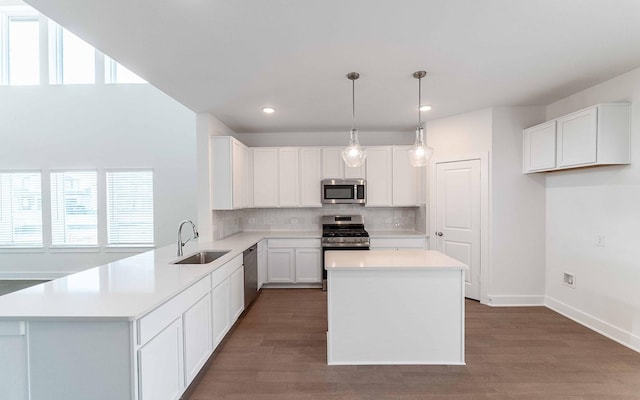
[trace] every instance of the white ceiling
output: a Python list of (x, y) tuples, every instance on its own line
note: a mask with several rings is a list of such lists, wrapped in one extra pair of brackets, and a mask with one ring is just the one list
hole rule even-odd
[[(351, 127), (351, 85), (344, 75), (355, 70), (362, 75), (356, 83), (357, 127), (362, 130), (413, 130), (417, 122), (417, 83), (411, 73), (424, 69), (429, 73), (423, 81), (423, 102), (434, 106), (425, 116), (428, 120), (491, 106), (547, 104), (607, 79), (640, 66), (640, 0), (225, 0), (120, 0), (98, 1), (76, 0), (26, 0), (30, 4), (126, 66), (195, 112), (209, 112), (237, 132), (345, 131)], [(278, 110), (268, 117), (259, 110), (267, 104)]]

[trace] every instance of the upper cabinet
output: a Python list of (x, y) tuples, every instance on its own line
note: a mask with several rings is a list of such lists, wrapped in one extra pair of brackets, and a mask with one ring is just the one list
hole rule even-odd
[(345, 165), (341, 155), (342, 149), (341, 147), (327, 147), (322, 149), (323, 155), (323, 170), (322, 179), (365, 179), (366, 172), (365, 168), (366, 162), (360, 167), (349, 167)]
[(630, 164), (630, 103), (615, 103), (613, 104), (599, 104), (533, 127), (523, 130), (523, 172), (528, 173), (599, 165)]
[(367, 161), (363, 166), (356, 168), (346, 167), (341, 155), (342, 147), (259, 147), (249, 148), (231, 136), (215, 136), (210, 138), (212, 159), (211, 166), (211, 194), (213, 210), (229, 210), (253, 207), (262, 208), (289, 207), (322, 207), (321, 196), (321, 181), (328, 178), (343, 179), (367, 179), (367, 196), (366, 207), (419, 206), (421, 202), (421, 194), (424, 190), (424, 168), (415, 168), (410, 165), (408, 157), (409, 146), (372, 146), (367, 148)]
[(210, 149), (212, 156), (211, 190), (212, 210), (227, 210), (251, 207), (253, 184), (250, 174), (251, 172), (247, 166), (252, 163), (251, 150), (246, 146), (231, 136), (212, 136), (210, 140)]

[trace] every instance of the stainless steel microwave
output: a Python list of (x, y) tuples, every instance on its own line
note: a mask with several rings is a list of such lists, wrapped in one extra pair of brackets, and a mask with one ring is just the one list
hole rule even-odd
[(327, 204), (365, 204), (366, 200), (366, 181), (363, 179), (326, 179), (321, 181), (321, 187), (322, 203)]

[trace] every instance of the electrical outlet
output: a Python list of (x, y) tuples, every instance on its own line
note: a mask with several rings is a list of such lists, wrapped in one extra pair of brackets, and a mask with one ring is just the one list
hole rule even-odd
[(290, 218), (290, 223), (293, 224), (298, 224), (299, 221), (297, 220), (299, 219), (293, 218), (291, 220)]
[(563, 284), (572, 288), (575, 288), (576, 282), (575, 276), (573, 273), (569, 273), (565, 272), (563, 276)]
[(599, 247), (605, 247), (605, 236), (603, 235), (596, 235), (595, 241), (595, 245)]
[(385, 218), (384, 222), (388, 224), (391, 224), (392, 222), (392, 218)]
[(248, 221), (249, 224), (256, 224), (256, 219), (254, 218), (249, 218)]

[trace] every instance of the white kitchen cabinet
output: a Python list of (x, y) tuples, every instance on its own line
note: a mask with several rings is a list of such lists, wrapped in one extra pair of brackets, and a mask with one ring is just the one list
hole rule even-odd
[(242, 208), (248, 208), (253, 207), (253, 189), (254, 185), (253, 178), (253, 150), (248, 147), (243, 147), (243, 158), (244, 160), (243, 165), (242, 196)]
[(268, 283), (291, 283), (295, 282), (295, 271), (294, 250), (289, 248), (269, 248), (267, 252), (268, 254), (268, 264), (267, 268), (268, 272)]
[(183, 369), (182, 332), (182, 319), (178, 318), (142, 347), (138, 352), (139, 374), (139, 392), (140, 400), (176, 400), (180, 398), (184, 387)]
[(556, 168), (556, 121), (550, 121), (545, 123), (523, 130), (523, 171), (526, 172), (550, 169)]
[(300, 206), (305, 207), (321, 207), (321, 190), (320, 185), (322, 178), (322, 149), (313, 147), (302, 147), (299, 154), (300, 174)]
[(255, 207), (277, 207), (279, 191), (278, 186), (278, 148), (253, 148), (253, 173), (254, 191), (253, 195)]
[(230, 286), (230, 294), (229, 313), (231, 320), (231, 326), (237, 320), (242, 313), (244, 309), (244, 267), (240, 266), (229, 278)]
[(185, 385), (188, 385), (195, 377), (207, 360), (212, 351), (211, 318), (211, 296), (208, 292), (204, 297), (183, 314), (184, 355)]
[(392, 159), (393, 155), (391, 146), (384, 147), (369, 147), (367, 153), (366, 173), (367, 181), (367, 192), (366, 207), (392, 206), (392, 189), (393, 191), (392, 181), (393, 177), (392, 172)]
[(523, 172), (528, 173), (591, 166), (603, 165), (626, 164), (630, 163), (630, 103), (610, 103), (593, 106), (536, 126), (523, 130)]
[(212, 300), (212, 329), (213, 349), (217, 347), (244, 309), (244, 279), (243, 256), (240, 254), (220, 268), (214, 271), (211, 275), (211, 280), (213, 288), (211, 292)]
[(295, 248), (295, 279), (296, 283), (320, 283), (322, 279), (321, 252), (321, 249), (317, 248)]
[(278, 148), (278, 178), (278, 188), (279, 192), (278, 205), (282, 207), (297, 207), (299, 204), (299, 193), (300, 189), (299, 182), (299, 175), (298, 148)]
[(341, 154), (342, 150), (342, 147), (326, 147), (322, 149), (323, 165), (323, 173), (322, 175), (323, 179), (364, 179), (366, 174), (365, 167), (367, 163), (366, 161), (361, 167), (349, 167), (345, 164)]
[(392, 206), (418, 206), (420, 202), (420, 193), (421, 183), (419, 179), (422, 175), (421, 172), (426, 167), (413, 167), (410, 163), (408, 153), (411, 146), (392, 146), (393, 153), (392, 180)]
[(231, 136), (215, 136), (210, 138), (210, 148), (212, 156), (211, 192), (212, 206), (212, 210), (225, 210), (245, 208), (249, 206), (249, 197), (248, 188), (251, 183), (245, 164), (250, 161), (246, 159), (248, 148), (243, 144)]
[(270, 239), (267, 241), (268, 251), (268, 283), (300, 283), (304, 284), (321, 282), (321, 248), (319, 239)]

